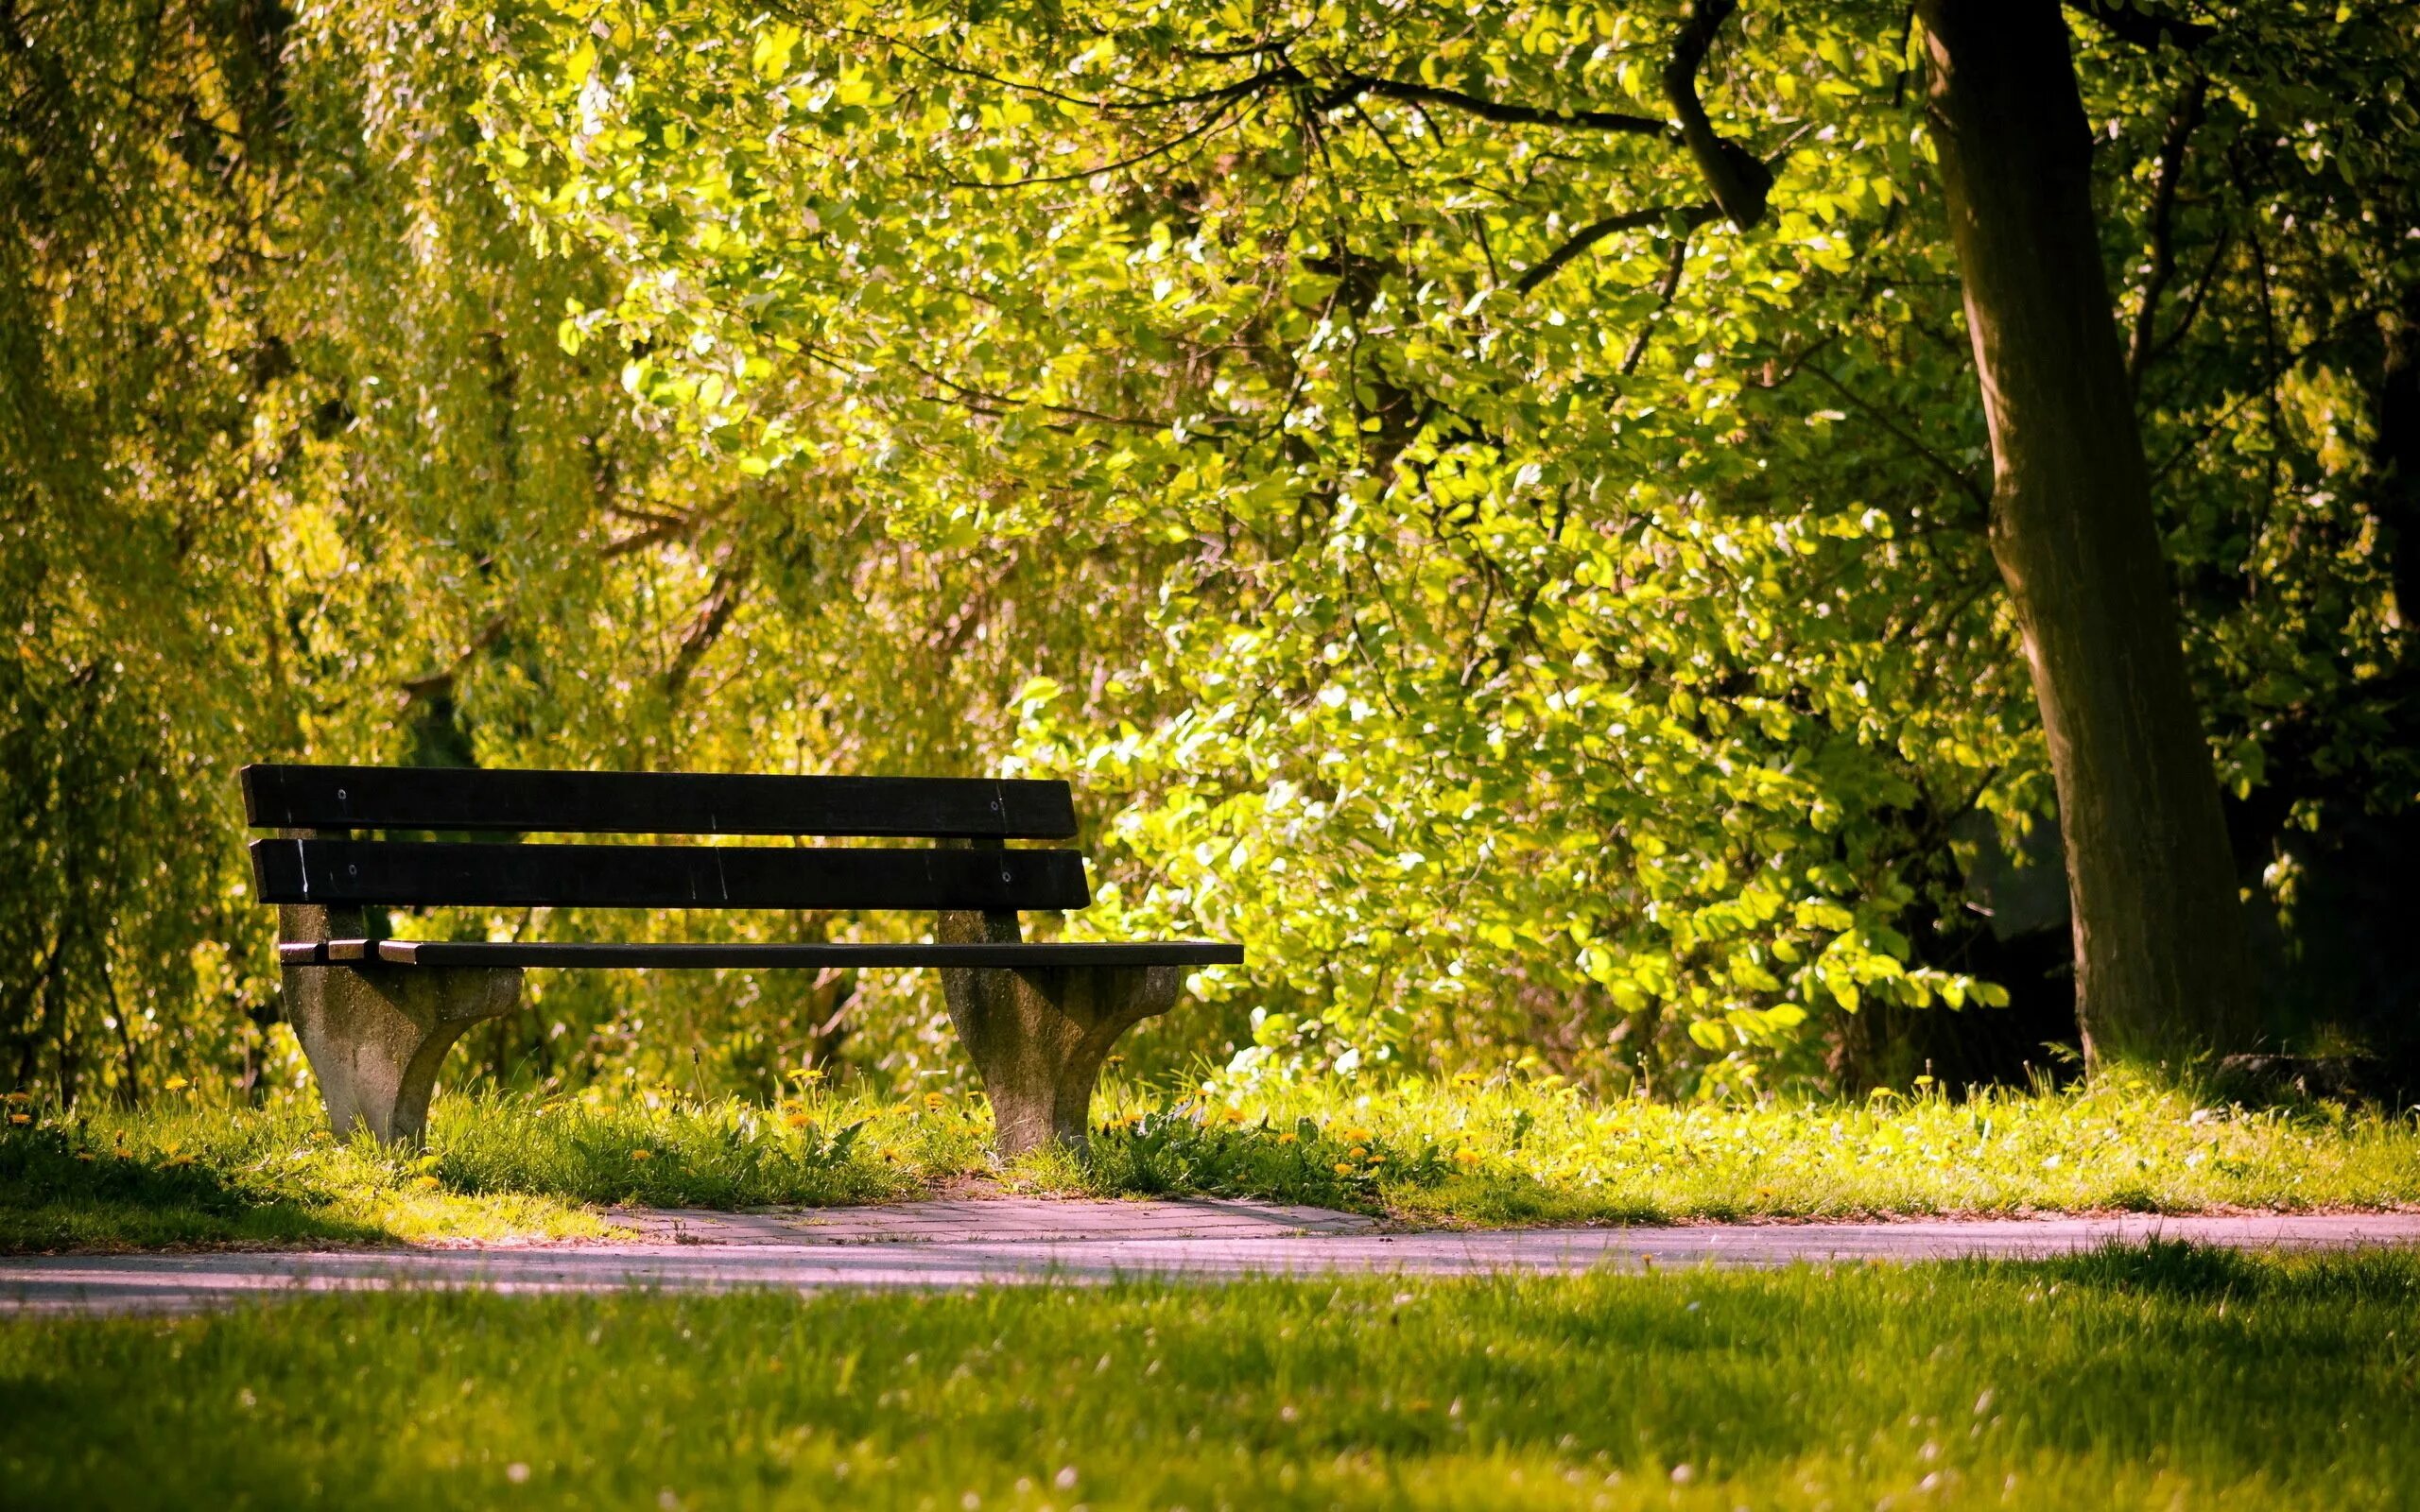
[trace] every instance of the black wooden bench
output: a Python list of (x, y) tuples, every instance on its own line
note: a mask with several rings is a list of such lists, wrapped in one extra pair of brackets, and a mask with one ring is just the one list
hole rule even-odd
[[(1063, 849), (1009, 849), (1008, 841), (1070, 839), (1077, 832), (1068, 785), (1057, 782), (253, 765), (240, 773), (251, 826), (281, 833), (250, 845), (258, 901), (278, 905), (285, 1005), (338, 1135), (364, 1125), (382, 1139), (418, 1143), (441, 1060), (471, 1023), (515, 1011), (524, 968), (939, 968), (951, 1018), (986, 1087), (1006, 1155), (1056, 1140), (1081, 1144), (1098, 1070), (1124, 1029), (1173, 1006), (1184, 969), (1243, 961), (1241, 947), (1212, 942), (1025, 943), (1018, 912), (1080, 908), (1091, 901), (1080, 853)], [(387, 908), (433, 905), (668, 909), (727, 908), (933, 911), (934, 944), (424, 942), (382, 937)], [(888, 838), (934, 841), (932, 848), (510, 843), (525, 833)], [(372, 833), (494, 835), (489, 842), (368, 838)]]

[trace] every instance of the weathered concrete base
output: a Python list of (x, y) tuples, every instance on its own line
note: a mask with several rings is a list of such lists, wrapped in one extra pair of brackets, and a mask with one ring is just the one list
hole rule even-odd
[[(444, 1055), (472, 1024), (516, 1010), (523, 973), (517, 969), (372, 966), (286, 966), (283, 971), (285, 1011), (312, 1068), (335, 1133), (342, 1138), (364, 1125), (382, 1141), (418, 1145), (424, 1137), (427, 1108)], [(370, 920), (361, 911), (289, 905), (281, 909), (281, 939), (302, 940), (371, 936)]]
[(471, 1024), (514, 1011), (519, 1003), (522, 973), (517, 969), (304, 966), (284, 971), (287, 1012), (313, 1071), (336, 1134), (340, 1138), (364, 1125), (382, 1141), (417, 1145), (424, 1137), (427, 1109), (442, 1057)]
[[(1134, 1023), (1170, 1009), (1183, 985), (1180, 967), (943, 969), (942, 974), (950, 1017), (983, 1081), (995, 1119), (999, 1153), (1016, 1157), (1054, 1141), (1080, 1149), (1086, 1142), (1091, 1099), (1098, 1072), (1116, 1040)], [(1005, 943), (1021, 939), (1016, 914), (943, 913), (936, 940), (956, 943)]]

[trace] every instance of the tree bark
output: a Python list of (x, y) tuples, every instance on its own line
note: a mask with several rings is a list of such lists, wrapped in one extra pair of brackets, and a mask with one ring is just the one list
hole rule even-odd
[(2209, 752), (2190, 693), (2091, 201), (2090, 134), (2057, 0), (1919, 0), (1930, 63), (1929, 106), (1994, 451), (1990, 541), (2019, 621), (2059, 795), (2072, 906), (2079, 1019), (2088, 1063), (2167, 1061), (2248, 1047), (2255, 1009), (2241, 936), (2243, 920)]

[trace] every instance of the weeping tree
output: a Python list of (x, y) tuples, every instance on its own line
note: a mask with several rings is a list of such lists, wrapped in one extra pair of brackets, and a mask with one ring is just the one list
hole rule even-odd
[[(594, 260), (540, 254), (490, 186), (468, 119), (479, 78), (471, 59), (443, 50), (413, 8), (102, 3), (0, 7), (0, 619), (12, 638), (0, 670), (0, 1091), (139, 1098), (177, 1077), (253, 1091), (302, 1070), (277, 1018), (269, 918), (249, 899), (234, 768), (254, 760), (948, 770), (972, 765), (971, 689), (996, 684), (995, 655), (1030, 673), (1056, 631), (1115, 633), (1080, 563), (1026, 576), (1037, 600), (1096, 603), (1088, 615), (1012, 615), (994, 561), (911, 555), (809, 478), (746, 479), (632, 415), (615, 353), (566, 352), (556, 322), (607, 287)], [(840, 980), (616, 988), (562, 980), (477, 1048), (493, 1073), (559, 1080), (689, 1068), (702, 1044), (728, 1083), (758, 1089), (840, 1044), (909, 1069), (937, 1055), (942, 1005), (869, 983), (862, 1023)], [(727, 927), (791, 937), (853, 920), (748, 918)], [(517, 915), (421, 920), (440, 931), (527, 928)], [(647, 1043), (618, 1027), (631, 1017), (673, 1023), (678, 1041)], [(876, 699), (839, 668), (893, 693)]]

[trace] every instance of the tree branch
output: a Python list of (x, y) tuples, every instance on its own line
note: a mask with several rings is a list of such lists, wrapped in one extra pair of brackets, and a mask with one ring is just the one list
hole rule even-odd
[(1806, 361), (1796, 369), (1813, 375), (1954, 484), (1979, 508), (1989, 511), (1989, 493), (1973, 477), (1947, 460), (1881, 410), (1821, 367)]
[(1029, 407), (1079, 420), (1129, 428), (1155, 431), (1167, 428), (1166, 421), (1108, 414), (1087, 408), (1044, 402), (1011, 394), (996, 393), (965, 386), (911, 360), (902, 358), (903, 365), (941, 387), (951, 391), (949, 401), (976, 414), (996, 417)]
[(1217, 128), (1227, 119), (1233, 109), (1233, 100), (1222, 103), (1198, 125), (1159, 145), (1124, 159), (1066, 173), (1030, 176), (1012, 180), (995, 180), (946, 179), (942, 180), (949, 188), (996, 190), (1082, 180), (1102, 174), (1131, 167), (1167, 154)]
[(2217, 26), (2168, 16), (2128, 0), (2066, 0), (2069, 7), (2092, 18), (2114, 37), (2144, 49), (2156, 51), (2163, 43), (2189, 53), (2217, 34)]
[(739, 605), (752, 567), (745, 552), (735, 552), (717, 572), (707, 595), (683, 637), (665, 674), (664, 684), (667, 700), (677, 702), (699, 663), (726, 627)]
[(447, 667), (439, 672), (419, 678), (402, 679), (399, 686), (408, 698), (428, 696), (450, 691), (452, 685), (478, 656), (499, 641), (508, 627), (507, 616), (499, 613), (491, 617)]
[(656, 545), (693, 538), (701, 521), (701, 515), (684, 516), (655, 516), (643, 527), (626, 536), (609, 540), (600, 551), (601, 558), (611, 560)]
[(2376, 318), (2377, 310), (2367, 305), (2358, 308), (2338, 323), (2281, 356), (2254, 390), (2241, 394), (2191, 437), (2177, 446), (2152, 470), (2150, 482), (2156, 488), (2180, 463), (2202, 447), (2249, 404), (2268, 398), (2275, 382), (2309, 354), (2343, 337), (2360, 323)]
[(1636, 332), (1620, 366), (1619, 372), (1624, 378), (1633, 375), (1643, 357), (1655, 321), (1672, 303), (1684, 272), (1689, 239), (1687, 232), (1672, 236), (1669, 259), (1666, 271), (1658, 286), (1658, 302), (1656, 307)]
[(2159, 172), (2150, 218), (2153, 256), (2134, 326), (2127, 365), (2129, 382), (2137, 398), (2153, 353), (2158, 301), (2176, 270), (2171, 221), (2187, 143), (2204, 118), (2207, 78), (2198, 74), (2189, 83), (2173, 111), (2162, 143)]
[(1529, 294), (1597, 243), (1618, 232), (1654, 226), (1678, 218), (1685, 231), (1692, 232), (1721, 213), (1714, 203), (1703, 203), (1692, 205), (1646, 207), (1601, 219), (1581, 229), (1546, 258), (1526, 271), (1515, 285), (1516, 292)]
[(2165, 335), (2158, 338), (2151, 354), (2151, 362), (2155, 364), (2177, 347), (2190, 332), (2218, 279), (2221, 265), (2232, 247), (2232, 228), (2222, 227), (2185, 303), (2183, 313), (2176, 325)]
[(1697, 94), (1696, 77), (1723, 21), (1736, 10), (1737, 0), (1692, 0), (1663, 76), (1664, 90), (1679, 119), (1681, 138), (1693, 156), (1724, 215), (1740, 230), (1751, 228), (1761, 220), (1773, 181), (1772, 170), (1747, 149), (1717, 134)]
[(1315, 101), (1315, 108), (1322, 113), (1334, 111), (1366, 94), (1415, 103), (1443, 106), (1499, 124), (1534, 125), (1670, 138), (1673, 134), (1669, 122), (1628, 112), (1589, 110), (1568, 111), (1511, 104), (1466, 92), (1365, 75), (1348, 73), (1340, 77), (1334, 88)]

